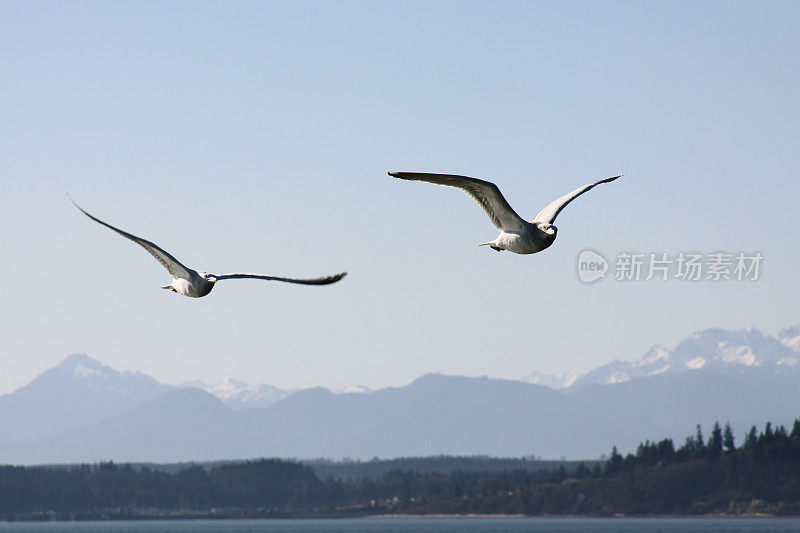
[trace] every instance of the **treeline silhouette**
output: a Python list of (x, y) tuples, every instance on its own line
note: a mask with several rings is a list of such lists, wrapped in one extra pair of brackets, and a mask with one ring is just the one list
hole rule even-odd
[[(634, 454), (621, 455), (614, 446), (607, 462), (542, 462), (535, 468), (515, 468), (498, 471), (490, 458), (428, 458), (437, 465), (469, 465), (473, 470), (431, 468), (424, 458), (369, 462), (368, 475), (358, 478), (351, 475), (320, 478), (309, 465), (294, 461), (268, 460), (184, 466), (177, 470), (108, 462), (89, 465), (50, 467), (0, 466), (0, 520), (139, 519), (143, 518), (341, 516), (396, 513), (419, 514), (459, 514), (594, 515), (702, 514), (706, 513), (800, 515), (800, 418), (790, 430), (767, 423), (762, 433), (753, 426), (738, 449), (731, 428), (715, 423), (707, 440), (700, 427), (677, 448), (671, 439), (641, 443)], [(415, 469), (385, 469), (400, 465), (415, 465)], [(530, 466), (522, 458), (508, 464)]]
[(281, 515), (280, 510), (295, 510), (324, 506), (326, 493), (325, 486), (309, 467), (295, 462), (264, 460), (224, 464), (208, 469), (201, 466), (190, 466), (173, 473), (147, 467), (135, 468), (129, 464), (121, 465), (110, 462), (69, 467), (26, 467), (0, 466), (0, 520), (28, 519), (115, 519), (170, 516), (189, 516), (221, 513), (235, 515), (257, 513)]
[[(425, 457), (410, 457), (381, 460), (377, 457), (367, 461), (346, 459), (341, 461), (321, 459), (303, 461), (304, 464), (311, 466), (315, 473), (322, 479), (334, 478), (349, 481), (356, 481), (364, 479), (377, 479), (386, 474), (397, 471), (404, 471), (422, 473), (428, 472), (449, 473), (458, 471), (481, 472), (502, 472), (516, 470), (532, 471), (553, 470), (563, 465), (570, 471), (579, 465), (581, 461), (547, 460), (534, 456), (518, 458), (497, 458), (484, 455), (472, 456), (455, 456), (441, 455)], [(591, 466), (600, 461), (583, 462)]]

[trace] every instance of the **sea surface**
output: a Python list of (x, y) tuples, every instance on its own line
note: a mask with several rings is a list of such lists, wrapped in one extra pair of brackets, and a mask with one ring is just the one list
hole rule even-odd
[(700, 533), (746, 533), (800, 532), (800, 518), (477, 518), (382, 518), (341, 519), (231, 520), (120, 521), (76, 522), (0, 523), (0, 532), (106, 533), (157, 532), (241, 533), (262, 532), (290, 533), (303, 532), (366, 533), (378, 532), (405, 533), (419, 532), (426, 533), (511, 533), (526, 532), (549, 533), (584, 532), (595, 533)]

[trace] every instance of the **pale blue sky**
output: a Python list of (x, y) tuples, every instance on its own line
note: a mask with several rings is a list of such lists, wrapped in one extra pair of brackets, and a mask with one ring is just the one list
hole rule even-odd
[[(0, 7), (0, 241), (3, 251), (0, 318), (0, 393), (13, 390), (72, 352), (84, 352), (119, 369), (140, 370), (167, 382), (228, 376), (285, 387), (403, 384), (426, 372), (517, 378), (532, 371), (586, 370), (615, 358), (636, 359), (653, 343), (673, 344), (691, 331), (712, 326), (735, 328), (753, 325), (767, 332), (800, 322), (798, 186), (800, 4), (793, 2), (505, 2), (1, 2)], [(487, 216), (461, 191), (388, 178), (387, 169), (461, 173), (495, 181), (519, 213), (530, 220), (549, 201), (590, 180), (625, 172), (624, 178), (591, 191), (559, 215), (556, 245), (539, 255), (519, 256), (474, 246), (497, 236)], [(575, 276), (575, 258), (587, 246), (602, 252), (759, 251), (765, 256), (761, 279), (756, 283), (604, 282), (586, 287)], [(343, 283), (322, 288), (230, 280), (199, 301), (158, 289), (170, 280), (165, 270), (141, 249), (86, 219), (67, 202), (66, 191), (94, 215), (163, 246), (189, 266), (216, 272), (250, 271), (301, 276), (350, 271)]]

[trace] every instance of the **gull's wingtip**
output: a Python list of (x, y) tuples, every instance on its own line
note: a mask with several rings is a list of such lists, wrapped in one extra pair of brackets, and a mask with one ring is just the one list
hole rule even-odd
[(329, 276), (325, 278), (323, 278), (323, 283), (321, 284), (332, 284), (337, 282), (344, 278), (347, 274), (347, 272), (341, 272), (341, 273)]
[(67, 197), (74, 206), (82, 212), (88, 216), (88, 213), (70, 196), (68, 192), (66, 193), (65, 193)]
[(426, 174), (417, 172), (399, 171), (392, 171), (387, 174), (395, 178), (406, 180), (416, 181), (420, 179), (420, 176), (424, 176)]
[(598, 181), (598, 183), (606, 183), (611, 182), (623, 176), (623, 174), (618, 175), (613, 177), (603, 179)]

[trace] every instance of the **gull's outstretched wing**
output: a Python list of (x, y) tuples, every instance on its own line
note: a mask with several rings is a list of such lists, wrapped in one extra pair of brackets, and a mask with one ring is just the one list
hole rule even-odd
[(465, 176), (427, 173), (397, 172), (388, 172), (390, 176), (406, 180), (421, 181), (442, 185), (446, 185), (458, 188), (464, 191), (477, 201), (489, 216), (495, 226), (501, 231), (523, 231), (527, 224), (510, 206), (496, 185), (490, 182)]
[(346, 271), (338, 274), (333, 275), (307, 279), (300, 279), (245, 273), (236, 273), (214, 276), (217, 280), (234, 279), (256, 279), (280, 281), (298, 284), (313, 285), (325, 285), (335, 283), (347, 275)]
[(604, 179), (583, 186), (552, 202), (541, 211), (537, 215), (533, 222), (541, 222), (550, 224), (554, 222), (559, 213), (573, 200), (582, 194), (588, 191), (599, 184), (610, 182), (622, 176), (621, 175)]
[(88, 217), (98, 223), (112, 230), (138, 244), (150, 253), (160, 263), (165, 267), (174, 278), (190, 279), (189, 269), (182, 264), (170, 254), (151, 242), (121, 230), (95, 217), (83, 209), (70, 197), (70, 201), (83, 213)]

